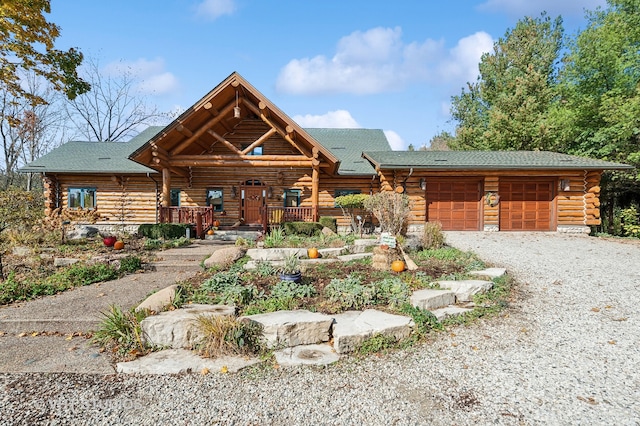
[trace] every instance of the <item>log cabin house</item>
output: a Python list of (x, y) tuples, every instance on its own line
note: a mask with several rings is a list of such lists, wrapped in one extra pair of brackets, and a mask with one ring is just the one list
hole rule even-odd
[(285, 221), (316, 221), (322, 216), (335, 217), (342, 231), (350, 226), (334, 203), (336, 196), (352, 193), (373, 193), (390, 190), (407, 193), (413, 202), (409, 230), (418, 231), (426, 221), (440, 221), (444, 230), (491, 230), (586, 231), (589, 225), (599, 224), (599, 181), (603, 170), (630, 168), (625, 165), (548, 152), (520, 152), (392, 151), (382, 130), (367, 129), (303, 129), (235, 71), (215, 88), (166, 127), (150, 127), (128, 142), (69, 142), (22, 168), (21, 172), (40, 172), (43, 177), (47, 213), (59, 208), (97, 209), (100, 215), (97, 225), (106, 228), (121, 226), (133, 231), (142, 223), (173, 222), (194, 224), (200, 237), (213, 225), (266, 230)]

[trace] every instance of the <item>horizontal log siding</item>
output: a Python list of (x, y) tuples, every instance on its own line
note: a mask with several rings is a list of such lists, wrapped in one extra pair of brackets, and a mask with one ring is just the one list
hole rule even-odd
[(485, 176), (484, 185), (484, 194), (482, 199), (484, 212), (483, 214), (484, 220), (484, 226), (488, 226), (495, 227), (499, 226), (499, 204), (492, 206), (488, 205), (487, 202), (486, 196), (488, 192), (499, 193), (499, 178), (496, 176)]
[[(111, 175), (56, 175), (61, 194), (61, 207), (68, 208), (68, 189), (81, 187), (96, 188), (96, 202), (100, 218), (97, 224), (116, 225), (123, 223), (125, 224), (156, 223), (155, 185), (152, 180), (145, 175), (132, 175), (123, 177), (126, 181), (123, 189), (118, 182), (113, 180)], [(123, 219), (121, 212), (123, 204), (127, 208)]]

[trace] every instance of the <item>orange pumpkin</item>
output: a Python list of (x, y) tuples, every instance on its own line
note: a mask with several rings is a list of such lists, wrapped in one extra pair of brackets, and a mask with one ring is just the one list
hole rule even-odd
[(308, 251), (308, 257), (311, 259), (315, 259), (319, 257), (319, 252), (317, 248), (309, 248)]
[(220, 226), (220, 224), (219, 219), (218, 221), (217, 219), (213, 221), (213, 226), (216, 227), (216, 228)]
[(405, 270), (405, 262), (401, 260), (396, 260), (391, 263), (391, 269), (395, 272), (401, 272)]
[(116, 250), (121, 250), (123, 249), (125, 245), (124, 242), (119, 240), (114, 243), (113, 248)]
[(207, 232), (208, 235), (214, 235), (214, 231), (213, 229), (209, 229)]

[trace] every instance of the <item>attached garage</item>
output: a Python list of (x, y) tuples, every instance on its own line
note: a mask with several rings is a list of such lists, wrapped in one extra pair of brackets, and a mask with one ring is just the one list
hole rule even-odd
[(440, 222), (444, 230), (477, 231), (549, 231), (589, 233), (592, 225), (600, 225), (600, 181), (604, 170), (628, 170), (634, 168), (628, 165), (546, 151), (368, 151), (361, 155), (374, 166), (380, 181), (380, 190), (407, 193), (412, 207), (407, 230), (411, 232), (420, 232), (425, 222)]
[(551, 231), (556, 229), (554, 214), (554, 191), (556, 184), (556, 179), (532, 178), (527, 179), (502, 177), (499, 181), (499, 192), (500, 196), (499, 209), (499, 230), (504, 231)]
[(481, 230), (482, 188), (482, 178), (429, 178), (426, 182), (426, 204), (427, 208), (426, 215), (427, 221), (440, 222), (444, 230)]

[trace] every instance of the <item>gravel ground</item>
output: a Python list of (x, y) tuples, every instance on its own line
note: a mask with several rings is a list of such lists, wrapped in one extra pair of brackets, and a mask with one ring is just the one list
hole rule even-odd
[(0, 424), (154, 424), (358, 425), (421, 424), (444, 425), (505, 424), (509, 425), (566, 424), (597, 425), (640, 425), (640, 330), (639, 323), (640, 245), (578, 236), (549, 233), (446, 233), (449, 244), (472, 251), (495, 266), (503, 266), (520, 282), (517, 301), (502, 315), (442, 333), (432, 342), (390, 355), (360, 360), (348, 359), (328, 368), (256, 369), (234, 375), (214, 373), (158, 377), (72, 374), (0, 374)]

